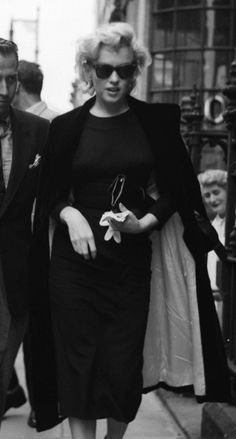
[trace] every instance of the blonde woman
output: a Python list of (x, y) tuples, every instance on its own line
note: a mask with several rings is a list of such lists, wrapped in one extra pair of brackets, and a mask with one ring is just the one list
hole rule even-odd
[[(201, 315), (203, 355), (206, 372), (206, 384), (202, 391), (203, 398), (222, 400), (228, 397), (228, 372), (213, 303), (211, 299), (204, 254), (207, 250), (196, 223), (194, 209), (206, 216), (200, 193), (199, 185), (179, 132), (180, 113), (177, 105), (165, 104), (147, 104), (130, 96), (139, 75), (151, 58), (138, 43), (132, 27), (126, 23), (111, 23), (100, 28), (92, 35), (80, 41), (77, 56), (77, 69), (85, 91), (94, 95), (83, 106), (57, 118), (52, 122), (48, 145), (48, 153), (44, 160), (36, 219), (39, 237), (45, 227), (49, 215), (53, 215), (57, 222), (52, 248), (50, 271), (50, 303), (55, 344), (57, 380), (56, 389), (51, 385), (50, 401), (54, 409), (45, 411), (39, 404), (36, 414), (38, 421), (38, 430), (57, 422), (57, 391), (59, 403), (59, 415), (68, 417), (73, 439), (94, 439), (96, 434), (96, 419), (107, 419), (107, 439), (123, 439), (128, 424), (135, 418), (141, 401), (143, 388), (143, 350), (149, 307), (151, 268), (151, 242), (148, 235), (155, 229), (161, 230), (176, 211), (184, 223), (184, 239), (196, 261), (198, 281), (200, 288), (199, 311)], [(159, 198), (155, 200), (146, 195), (151, 175), (158, 190)], [(44, 261), (43, 239), (39, 239), (36, 255)], [(49, 363), (44, 371), (55, 375), (54, 363)], [(33, 361), (43, 363), (39, 347)], [(32, 329), (39, 346), (43, 339), (41, 330), (41, 337)], [(35, 392), (40, 400), (40, 385), (36, 383)], [(208, 321), (215, 332), (208, 332)], [(207, 297), (211, 301), (206, 305), (202, 302)], [(37, 324), (37, 312), (33, 322)]]

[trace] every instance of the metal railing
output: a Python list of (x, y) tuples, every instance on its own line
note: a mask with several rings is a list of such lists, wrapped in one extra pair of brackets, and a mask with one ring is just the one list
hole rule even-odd
[(218, 144), (223, 148), (227, 165), (227, 175), (228, 173), (227, 186), (226, 221), (226, 238), (227, 262), (220, 265), (220, 292), (223, 302), (222, 331), (231, 374), (232, 380), (232, 390), (235, 401), (236, 399), (236, 52), (235, 57), (231, 65), (228, 81), (222, 91), (226, 98), (226, 109), (223, 115), (224, 121), (224, 125), (222, 129), (208, 128), (204, 127), (204, 118), (200, 107), (198, 104), (198, 93), (195, 87), (191, 96), (183, 98), (181, 107), (182, 111), (182, 133), (189, 151), (192, 163), (197, 174), (201, 171), (200, 166), (201, 156), (203, 148), (206, 143), (213, 147)]
[(222, 289), (224, 306), (223, 307), (223, 334), (228, 356), (230, 369), (233, 376), (236, 376), (236, 52), (235, 57), (231, 65), (229, 77), (223, 92), (227, 98), (227, 106), (224, 114), (224, 118), (229, 135), (228, 138), (228, 153), (227, 168), (228, 172), (227, 191), (226, 222), (226, 245), (228, 257), (227, 258), (227, 264), (222, 267)]

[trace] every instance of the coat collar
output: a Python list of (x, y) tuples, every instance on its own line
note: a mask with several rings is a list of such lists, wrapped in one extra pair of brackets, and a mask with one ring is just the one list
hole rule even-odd
[(10, 113), (12, 136), (13, 151), (12, 152), (12, 165), (7, 188), (5, 196), (2, 204), (0, 210), (0, 217), (2, 216), (11, 202), (18, 188), (26, 170), (29, 162), (31, 147), (30, 149), (29, 138), (30, 132), (28, 122), (24, 116), (24, 113), (15, 109), (11, 108)]
[[(152, 147), (156, 142), (155, 130), (152, 128), (155, 126), (157, 119), (157, 105), (153, 106), (144, 101), (135, 98), (130, 95), (127, 95), (127, 99), (130, 109), (132, 110), (141, 126)], [(83, 126), (83, 122), (87, 116), (88, 112), (95, 102), (95, 96), (87, 101), (85, 103), (80, 109), (81, 110), (80, 117), (81, 117), (80, 122), (80, 126), (84, 127)], [(155, 148), (154, 151), (155, 153)]]
[(26, 110), (28, 112), (37, 115), (37, 116), (41, 116), (42, 113), (48, 108), (46, 103), (43, 101), (38, 101), (38, 102), (34, 104)]
[[(139, 100), (129, 95), (127, 95), (127, 100), (129, 105), (132, 110), (139, 114), (143, 112), (144, 106), (148, 105), (146, 102)], [(96, 99), (96, 97), (94, 96), (88, 100), (80, 107), (75, 110), (79, 111), (78, 110), (80, 111), (80, 115), (87, 114), (94, 104)]]
[[(96, 97), (94, 96), (86, 101), (82, 106), (78, 107), (71, 111), (58, 117), (56, 120), (60, 128), (63, 122), (63, 136), (58, 139), (62, 146), (62, 154), (64, 154), (64, 149), (66, 145), (67, 151), (67, 155), (74, 153), (75, 149), (79, 143), (80, 138), (84, 127), (85, 121), (88, 115), (90, 110), (94, 104)], [(128, 94), (127, 99), (130, 108), (134, 113), (136, 117), (148, 139), (152, 147), (156, 143), (153, 127), (153, 117), (157, 118), (156, 117), (156, 112), (152, 111), (153, 106), (152, 106), (129, 95)]]
[[(135, 114), (142, 126), (145, 126), (145, 113), (147, 109), (148, 105), (145, 101), (141, 101), (129, 95), (127, 95), (127, 99), (129, 106)], [(83, 128), (83, 123), (85, 120), (88, 114), (90, 109), (91, 109), (95, 102), (96, 97), (94, 96), (88, 100), (80, 107), (73, 110), (71, 111), (75, 112), (75, 117), (70, 120), (76, 125), (76, 129), (78, 133), (78, 127), (77, 123), (79, 118), (81, 128)]]

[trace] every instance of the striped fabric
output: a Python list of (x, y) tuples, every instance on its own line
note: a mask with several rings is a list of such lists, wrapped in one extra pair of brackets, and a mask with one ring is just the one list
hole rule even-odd
[[(12, 144), (12, 132), (11, 128), (10, 119), (8, 119), (2, 123), (0, 122), (0, 132), (1, 150), (1, 154), (0, 161), (4, 179), (5, 187), (6, 188), (8, 184), (11, 168), (12, 162), (13, 145)], [(0, 178), (1, 180), (1, 176), (0, 174)]]

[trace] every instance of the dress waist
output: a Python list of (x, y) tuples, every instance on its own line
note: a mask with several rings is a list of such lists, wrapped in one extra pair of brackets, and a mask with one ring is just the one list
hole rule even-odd
[[(81, 183), (74, 188), (74, 205), (90, 209), (95, 209), (100, 211), (104, 211), (113, 209), (112, 200), (113, 180), (106, 180), (102, 181), (100, 180), (98, 181), (86, 181), (85, 183)], [(118, 202), (122, 202), (126, 207), (132, 210), (144, 210), (145, 200), (144, 189), (131, 181), (126, 181), (119, 197)]]

